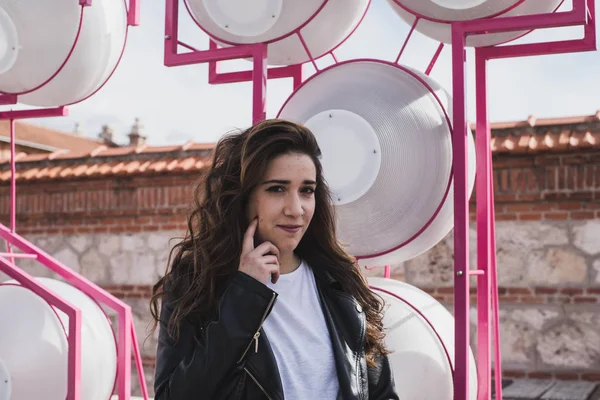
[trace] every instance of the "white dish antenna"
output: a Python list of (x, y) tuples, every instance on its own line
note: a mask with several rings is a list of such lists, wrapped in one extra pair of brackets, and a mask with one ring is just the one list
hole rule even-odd
[[(367, 278), (372, 290), (384, 299), (385, 305), (383, 322), (386, 335), (385, 344), (392, 353), (388, 356), (394, 375), (396, 386), (400, 399), (415, 400), (450, 400), (454, 399), (453, 382), (454, 358), (455, 353), (454, 340), (455, 320), (451, 313), (440, 303), (422, 290), (403, 282), (381, 278)], [(472, 351), (469, 351), (469, 399), (476, 400), (478, 386), (476, 364)]]
[[(314, 132), (321, 149), (325, 177), (333, 193), (338, 219), (339, 237), (362, 265), (372, 266), (381, 265), (379, 256), (386, 255), (396, 263), (417, 256), (435, 245), (447, 235), (453, 226), (452, 160), (451, 97), (434, 79), (410, 68), (374, 60), (359, 60), (342, 63), (324, 70), (310, 78), (290, 96), (279, 112), (279, 117), (302, 123)], [(469, 133), (469, 188), (473, 189), (475, 171), (475, 152), (473, 138)]]
[[(514, 16), (548, 13), (554, 12), (564, 0), (439, 0), (388, 0), (388, 2), (400, 17), (411, 27), (418, 15), (423, 16), (419, 20), (415, 29), (426, 36), (438, 41), (451, 44), (451, 21), (465, 21), (491, 17), (498, 18)], [(514, 40), (524, 35), (528, 31), (519, 31), (467, 36), (466, 46), (473, 47), (491, 46)]]
[(121, 57), (127, 37), (127, 6), (125, 0), (107, 0), (95, 1), (91, 7), (81, 7), (76, 0), (28, 0), (24, 1), (0, 0), (0, 92), (7, 94), (17, 94), (20, 103), (35, 106), (58, 106), (76, 103), (90, 96), (100, 89), (113, 73)]
[[(30, 400), (34, 399), (55, 400), (65, 400), (67, 393), (68, 349), (67, 337), (69, 322), (68, 316), (28, 289), (11, 280), (0, 285), (0, 377), (8, 374), (10, 400)], [(108, 318), (97, 303), (79, 290), (64, 282), (48, 278), (35, 278), (39, 283), (81, 310), (82, 319), (81, 330), (81, 398), (88, 400), (105, 400), (111, 397), (115, 384), (117, 360), (115, 336)], [(0, 384), (0, 400), (3, 388)]]
[[(303, 63), (320, 57), (335, 49), (351, 34), (361, 21), (368, 8), (370, 0), (262, 0), (255, 1), (241, 0), (185, 0), (189, 12), (198, 25), (202, 29), (218, 43), (222, 45), (232, 45), (262, 43), (268, 43), (268, 63), (272, 65), (289, 65)], [(302, 39), (309, 51), (310, 56), (303, 45)]]

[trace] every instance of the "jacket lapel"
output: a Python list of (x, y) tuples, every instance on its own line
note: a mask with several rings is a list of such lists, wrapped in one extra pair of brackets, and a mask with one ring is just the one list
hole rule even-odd
[(358, 304), (351, 296), (335, 288), (337, 283), (326, 271), (318, 271), (314, 269), (321, 305), (329, 331), (333, 349), (342, 398), (347, 399), (360, 399), (366, 391), (366, 363), (363, 346), (366, 326), (364, 314)]

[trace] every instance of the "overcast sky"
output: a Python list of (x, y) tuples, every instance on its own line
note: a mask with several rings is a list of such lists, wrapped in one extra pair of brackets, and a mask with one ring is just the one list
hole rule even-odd
[[(207, 65), (166, 68), (163, 64), (164, 1), (152, 0), (141, 0), (141, 25), (130, 29), (130, 36), (123, 60), (114, 76), (102, 90), (87, 101), (70, 107), (68, 117), (28, 121), (66, 131), (72, 131), (75, 123), (79, 123), (86, 136), (96, 137), (104, 123), (115, 129), (117, 142), (127, 142), (126, 136), (136, 116), (141, 119), (150, 145), (179, 144), (191, 139), (200, 142), (213, 142), (231, 128), (248, 126), (251, 122), (251, 85), (247, 83), (223, 85), (207, 85)], [(493, 61), (488, 72), (491, 121), (525, 120), (530, 114), (539, 117), (556, 117), (594, 114), (600, 107), (600, 53), (587, 53)], [(341, 60), (370, 57), (394, 60), (410, 27), (392, 12), (385, 0), (373, 0), (372, 5), (363, 23), (352, 37), (336, 53)], [(416, 33), (410, 42), (400, 62), (423, 71), (437, 48), (437, 43)], [(268, 81), (268, 117), (274, 116), (291, 92), (291, 80)], [(184, 19), (179, 39), (200, 47), (207, 46), (208, 40), (205, 34), (193, 24), (183, 8)], [(451, 90), (450, 47), (446, 45), (431, 75)], [(543, 30), (529, 35), (518, 42), (539, 41), (543, 36), (557, 39), (582, 37), (582, 28), (570, 28), (559, 30)], [(244, 61), (237, 61), (227, 69), (239, 67), (248, 68), (251, 64)], [(473, 95), (468, 117), (474, 119)]]

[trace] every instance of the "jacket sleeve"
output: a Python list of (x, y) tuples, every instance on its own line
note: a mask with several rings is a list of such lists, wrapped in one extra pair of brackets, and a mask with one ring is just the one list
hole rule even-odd
[(369, 400), (399, 400), (395, 385), (393, 373), (388, 356), (382, 356), (377, 359), (376, 366), (368, 368), (369, 392)]
[(225, 379), (232, 379), (236, 370), (241, 372), (241, 368), (236, 368), (250, 349), (255, 335), (259, 330), (275, 302), (277, 294), (260, 282), (241, 272), (237, 272), (232, 281), (223, 294), (219, 303), (217, 320), (209, 322), (204, 329), (203, 339), (200, 343), (195, 339), (198, 335), (200, 328), (187, 321), (181, 323), (179, 337), (176, 342), (167, 332), (167, 327), (173, 309), (171, 304), (165, 299), (161, 307), (160, 323), (155, 376), (155, 400), (192, 400), (213, 399), (220, 383)]

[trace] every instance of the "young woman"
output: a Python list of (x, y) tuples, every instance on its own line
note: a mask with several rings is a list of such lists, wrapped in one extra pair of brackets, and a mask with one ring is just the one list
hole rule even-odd
[(189, 219), (187, 237), (173, 248), (174, 256), (166, 275), (153, 287), (152, 314), (160, 326), (155, 381), (155, 400), (207, 400), (230, 399), (311, 400), (398, 399), (383, 339), (382, 302), (369, 288), (354, 262), (337, 241), (334, 212), (320, 162), (320, 151), (314, 136), (306, 127), (282, 120), (267, 120), (245, 131), (224, 137), (215, 147), (212, 164), (197, 189), (194, 209)]

